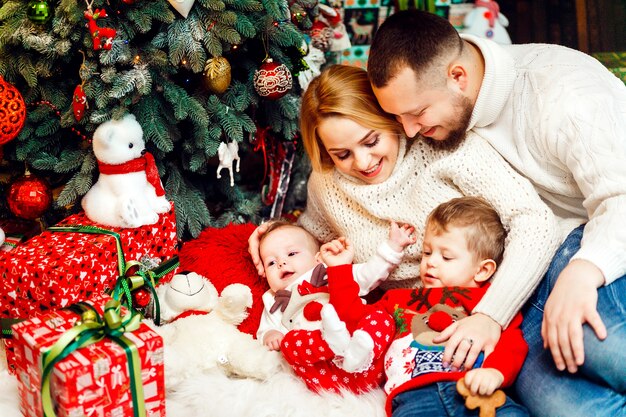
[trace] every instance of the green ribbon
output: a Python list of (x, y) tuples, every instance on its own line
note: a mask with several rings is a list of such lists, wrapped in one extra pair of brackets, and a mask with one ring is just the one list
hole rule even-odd
[(131, 292), (143, 286), (144, 286), (151, 292), (153, 303), (153, 318), (156, 325), (160, 325), (160, 306), (155, 287), (159, 279), (176, 268), (179, 264), (179, 257), (175, 256), (161, 264), (152, 270), (145, 271), (140, 268), (141, 263), (137, 261), (126, 262), (124, 256), (122, 242), (119, 233), (95, 226), (72, 225), (48, 227), (48, 230), (59, 232), (69, 232), (95, 234), (106, 234), (113, 237), (116, 243), (118, 263), (118, 277), (112, 293), (113, 298), (119, 300), (129, 308), (133, 307)]
[(43, 411), (45, 417), (55, 416), (50, 387), (50, 375), (55, 365), (76, 350), (100, 341), (105, 338), (112, 340), (123, 348), (126, 354), (129, 371), (130, 387), (133, 406), (133, 417), (146, 417), (142, 379), (141, 374), (141, 362), (137, 347), (133, 342), (124, 336), (124, 332), (131, 332), (139, 328), (141, 316), (131, 311), (123, 317), (120, 316), (121, 303), (114, 298), (106, 302), (103, 316), (100, 316), (94, 308), (85, 303), (79, 303), (71, 308), (83, 311), (81, 316), (82, 320), (76, 323), (74, 327), (63, 334), (42, 356), (42, 383), (41, 387)]

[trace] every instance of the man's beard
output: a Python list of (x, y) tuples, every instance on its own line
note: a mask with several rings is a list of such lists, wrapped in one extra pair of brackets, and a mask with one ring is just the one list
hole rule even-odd
[(448, 135), (443, 140), (429, 140), (428, 143), (434, 148), (441, 150), (448, 150), (450, 151), (455, 149), (462, 143), (466, 136), (473, 110), (472, 102), (466, 97), (459, 94), (454, 104), (454, 107), (458, 115), (457, 122)]

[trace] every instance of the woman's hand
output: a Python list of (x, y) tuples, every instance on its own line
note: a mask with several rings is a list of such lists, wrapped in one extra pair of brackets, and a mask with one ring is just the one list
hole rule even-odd
[(259, 275), (264, 277), (265, 273), (262, 261), (260, 257), (259, 250), (259, 246), (260, 236), (266, 232), (271, 222), (267, 222), (260, 225), (253, 231), (248, 240), (249, 248), (248, 246), (248, 251), (256, 268)]
[(545, 306), (541, 332), (544, 343), (544, 348), (549, 348), (553, 357), (556, 367), (561, 371), (566, 369), (573, 374), (584, 363), (583, 324), (587, 322), (595, 332), (597, 337), (602, 340), (607, 337), (607, 330), (597, 310), (598, 293), (597, 288), (605, 283), (604, 275), (595, 265), (588, 261), (580, 259), (575, 259), (568, 264), (560, 274)]
[(502, 332), (501, 326), (495, 321), (487, 315), (480, 313), (476, 313), (452, 324), (432, 340), (436, 343), (441, 343), (446, 342), (444, 353), (442, 360), (444, 366), (450, 365), (454, 371), (462, 368), (467, 370), (472, 368), (479, 354), (483, 351), (486, 357), (494, 350), (495, 346), (499, 340)]
[(350, 264), (353, 262), (354, 254), (354, 249), (346, 237), (340, 237), (322, 245), (320, 249), (320, 256), (323, 263), (330, 267), (339, 265)]

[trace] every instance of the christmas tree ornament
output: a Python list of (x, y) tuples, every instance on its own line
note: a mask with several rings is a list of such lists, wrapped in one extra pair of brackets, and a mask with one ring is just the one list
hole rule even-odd
[(253, 80), (255, 89), (260, 96), (272, 100), (276, 100), (284, 96), (292, 87), (293, 83), (292, 76), (288, 68), (283, 64), (274, 63), (271, 58), (267, 58), (258, 70), (255, 71)]
[(509, 24), (508, 20), (500, 11), (498, 3), (494, 1), (489, 1), (477, 0), (474, 4), (474, 8), (464, 17), (464, 28), (460, 30), (461, 33), (474, 35), (480, 37), (489, 39), (501, 44), (512, 44), (511, 40), (506, 28)]
[(236, 172), (240, 172), (240, 159), (238, 153), (238, 143), (234, 141), (230, 143), (221, 142), (218, 149), (219, 165), (217, 169), (216, 177), (219, 179), (222, 177), (220, 173), (223, 168), (227, 168), (229, 172), (230, 176), (230, 183), (231, 187), (234, 186), (233, 161), (234, 163), (236, 160)]
[(52, 200), (52, 195), (51, 188), (45, 180), (32, 174), (27, 170), (25, 174), (12, 183), (8, 191), (7, 200), (10, 211), (16, 216), (24, 219), (33, 220), (38, 218), (51, 206)]
[(320, 20), (316, 20), (313, 24), (309, 33), (311, 38), (311, 45), (325, 52), (329, 51), (331, 47), (331, 43), (333, 39), (333, 29), (328, 25)]
[(14, 139), (20, 132), (24, 124), (26, 117), (26, 106), (21, 94), (14, 86), (4, 80), (0, 74), (0, 146)]
[(31, 0), (27, 5), (27, 16), (31, 22), (38, 24), (44, 24), (48, 22), (52, 16), (53, 11), (52, 7), (48, 4), (46, 0)]
[(123, 2), (124, 3), (130, 5), (134, 4), (137, 1), (135, 0), (122, 0)]
[(150, 303), (151, 299), (151, 295), (150, 291), (144, 288), (140, 288), (132, 292), (132, 298), (133, 306), (137, 309), (143, 309), (147, 307)]
[(112, 47), (113, 40), (117, 33), (115, 29), (107, 27), (99, 27), (96, 20), (103, 18), (107, 18), (108, 16), (105, 9), (96, 9), (95, 12), (89, 7), (84, 13), (84, 17), (88, 20), (87, 26), (91, 34), (93, 42), (93, 50), (99, 50), (101, 49), (110, 50)]
[(211, 58), (206, 61), (204, 72), (205, 79), (204, 77), (205, 84), (209, 91), (218, 94), (220, 94), (226, 91), (230, 85), (231, 81), (231, 66), (227, 59), (223, 57), (214, 57), (216, 58)]
[(187, 17), (189, 12), (194, 4), (195, 0), (168, 0), (169, 2), (175, 10), (185, 18)]
[(76, 86), (73, 94), (73, 98), (72, 102), (73, 112), (76, 120), (79, 122), (81, 121), (84, 115), (85, 109), (88, 108), (86, 95), (85, 95), (82, 84)]

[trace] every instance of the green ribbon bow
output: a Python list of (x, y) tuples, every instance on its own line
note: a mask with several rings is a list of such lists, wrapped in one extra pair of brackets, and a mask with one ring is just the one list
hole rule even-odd
[[(119, 233), (109, 230), (94, 226), (76, 225), (66, 225), (49, 227), (48, 230), (59, 232), (69, 232), (93, 234), (105, 234), (111, 236), (115, 239), (118, 262), (118, 279), (113, 289), (112, 296), (114, 299), (121, 300), (129, 309), (133, 309), (132, 297), (131, 292), (139, 288), (144, 286), (151, 292), (153, 303), (153, 318), (156, 325), (160, 325), (160, 306), (155, 287), (159, 279), (176, 268), (179, 264), (178, 256), (175, 256), (151, 270), (144, 270), (141, 268), (142, 264), (137, 261), (126, 262), (124, 256), (122, 242)], [(125, 297), (125, 301), (121, 299)]]
[(121, 303), (114, 298), (106, 302), (103, 316), (99, 315), (93, 307), (85, 303), (79, 303), (72, 308), (84, 309), (81, 315), (82, 320), (77, 322), (75, 326), (63, 334), (42, 356), (42, 384), (41, 389), (43, 410), (45, 417), (55, 416), (50, 387), (50, 376), (55, 364), (62, 360), (76, 350), (100, 341), (105, 338), (112, 340), (123, 348), (126, 354), (129, 371), (130, 387), (133, 406), (133, 417), (146, 417), (141, 371), (141, 361), (137, 348), (133, 342), (124, 336), (124, 332), (131, 332), (138, 329), (141, 321), (141, 316), (131, 311), (123, 317), (120, 316)]

